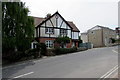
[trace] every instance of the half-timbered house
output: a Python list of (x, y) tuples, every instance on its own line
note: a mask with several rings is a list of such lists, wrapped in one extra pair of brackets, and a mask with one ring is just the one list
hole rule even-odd
[(78, 47), (79, 36), (79, 32), (80, 32), (78, 28), (76, 27), (74, 23), (70, 21), (67, 21), (57, 12), (52, 15), (45, 18), (34, 17), (35, 27), (35, 36), (36, 40), (42, 43), (45, 43), (48, 48), (53, 48), (60, 45), (57, 45), (59, 44), (54, 43), (54, 40), (59, 36), (66, 36), (70, 38), (71, 38), (70, 43), (66, 44), (65, 48), (66, 46), (66, 48), (70, 48), (74, 46)]

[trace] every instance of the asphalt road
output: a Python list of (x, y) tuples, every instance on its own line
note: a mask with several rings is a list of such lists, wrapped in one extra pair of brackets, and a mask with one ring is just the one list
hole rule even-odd
[(51, 57), (38, 60), (32, 61), (28, 61), (24, 63), (20, 63), (15, 65), (7, 66), (9, 67), (4, 67), (2, 70), (2, 77), (5, 78), (101, 78), (103, 76), (113, 68), (117, 65), (118, 65), (118, 58), (117, 47), (107, 47), (103, 48), (98, 48), (90, 49), (86, 51), (79, 52), (71, 54), (64, 55), (60, 56)]

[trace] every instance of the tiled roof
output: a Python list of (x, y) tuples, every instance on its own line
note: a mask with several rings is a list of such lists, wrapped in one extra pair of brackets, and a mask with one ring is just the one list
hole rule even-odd
[(80, 32), (78, 28), (77, 28), (73, 22), (69, 21), (67, 21), (69, 25), (73, 28), (73, 31), (79, 31)]
[[(32, 17), (34, 18), (34, 24), (36, 28), (40, 23), (41, 23), (47, 19), (44, 18), (36, 17)], [(79, 30), (72, 21), (67, 21), (67, 22), (73, 29), (73, 31), (81, 32)]]
[(36, 17), (32, 17), (34, 18), (34, 24), (36, 28), (41, 22), (45, 20), (45, 18)]

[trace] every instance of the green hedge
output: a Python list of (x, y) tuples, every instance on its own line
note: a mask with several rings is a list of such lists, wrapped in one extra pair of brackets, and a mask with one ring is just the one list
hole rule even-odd
[(30, 57), (34, 57), (35, 58), (39, 57), (40, 54), (37, 48), (33, 49), (30, 49), (25, 51), (25, 56), (26, 58)]
[(33, 49), (30, 49), (25, 52), (26, 53), (26, 57), (29, 57), (33, 56), (35, 58), (41, 57), (41, 55), (46, 55), (46, 49), (47, 51), (46, 46), (44, 43), (37, 43), (36, 46), (37, 44), (37, 48)]
[(40, 43), (41, 52), (41, 56), (42, 55), (46, 56), (47, 54), (46, 55), (47, 51), (47, 48), (45, 44), (46, 43)]
[(77, 50), (77, 48), (75, 47), (71, 48), (56, 48), (54, 51), (55, 54), (58, 55), (70, 53), (76, 52)]
[(21, 52), (21, 51), (12, 52), (14, 51), (8, 51), (10, 52), (2, 55), (3, 63), (4, 61), (13, 62), (17, 62), (17, 61), (29, 59), (41, 57), (41, 55), (46, 55), (46, 50), (47, 52), (46, 45), (43, 43), (37, 43), (36, 46), (37, 44), (37, 48), (33, 49), (29, 49), (25, 51)]
[(14, 62), (18, 61), (23, 57), (26, 55), (22, 52), (18, 51), (16, 52), (11, 52), (11, 53), (7, 55), (2, 57), (4, 62), (4, 59), (9, 61), (10, 62)]

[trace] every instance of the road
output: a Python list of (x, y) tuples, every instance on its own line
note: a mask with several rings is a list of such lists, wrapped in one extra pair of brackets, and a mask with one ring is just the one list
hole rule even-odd
[[(2, 77), (5, 78), (100, 78), (105, 77), (106, 73), (108, 73), (111, 69), (115, 69), (118, 64), (118, 58), (117, 47), (107, 47), (103, 48), (98, 48), (90, 49), (86, 51), (78, 52), (71, 54), (64, 55), (52, 57), (42, 59), (38, 60), (29, 61), (22, 63), (21, 63), (14, 65), (9, 66), (2, 69), (3, 74)], [(106, 77), (108, 77), (107, 75)], [(116, 70), (117, 72), (117, 69)]]

